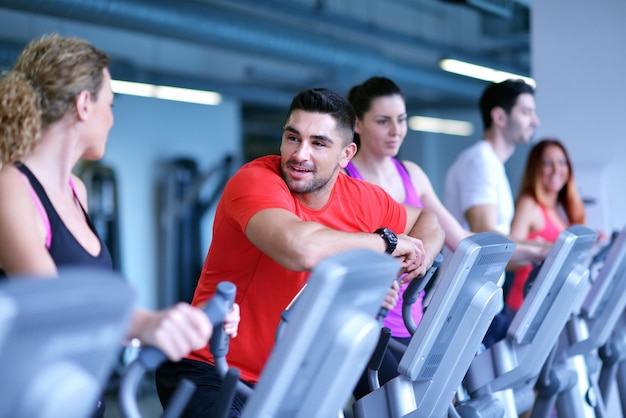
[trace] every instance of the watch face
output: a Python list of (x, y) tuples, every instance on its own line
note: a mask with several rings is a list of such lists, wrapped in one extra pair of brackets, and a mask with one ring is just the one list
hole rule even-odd
[(387, 241), (389, 244), (389, 248), (387, 248), (387, 252), (390, 254), (395, 250), (397, 245), (398, 245), (398, 238), (391, 229), (387, 228), (385, 228), (385, 234), (387, 237)]
[(387, 242), (387, 246), (386, 253), (391, 254), (395, 249), (397, 245), (398, 240), (396, 235), (393, 231), (388, 228), (382, 228), (375, 231), (375, 232), (380, 234), (383, 239)]
[(384, 229), (387, 231), (385, 231), (388, 237), (388, 241), (395, 246), (397, 243), (398, 242), (396, 234), (394, 232), (387, 228)]

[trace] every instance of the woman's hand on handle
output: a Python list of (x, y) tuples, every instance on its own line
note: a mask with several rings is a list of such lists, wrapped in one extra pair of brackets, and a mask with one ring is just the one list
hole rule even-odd
[[(138, 338), (143, 346), (153, 346), (159, 349), (172, 361), (178, 361), (193, 350), (205, 347), (213, 331), (213, 327), (206, 314), (200, 309), (183, 302), (180, 302), (168, 309), (157, 311), (151, 311), (140, 309), (136, 310), (129, 336), (131, 338)], [(238, 326), (238, 310), (235, 324)]]

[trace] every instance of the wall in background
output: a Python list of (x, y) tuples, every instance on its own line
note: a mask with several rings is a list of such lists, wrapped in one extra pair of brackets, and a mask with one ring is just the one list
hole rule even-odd
[[(155, 308), (157, 303), (157, 228), (155, 188), (165, 160), (180, 157), (190, 157), (196, 160), (200, 170), (207, 170), (218, 164), (227, 154), (234, 154), (238, 159), (241, 152), (241, 124), (239, 103), (227, 100), (218, 106), (206, 106), (161, 100), (117, 95), (114, 105), (115, 123), (109, 137), (106, 155), (102, 162), (114, 167), (118, 179), (122, 269), (124, 275), (137, 290), (141, 306)], [(203, 221), (203, 245), (208, 249), (213, 218), (208, 214)]]
[(569, 0), (566, 7), (560, 0), (533, 1), (532, 20), (532, 52), (533, 72), (537, 82), (537, 102), (541, 120), (540, 135), (551, 135), (561, 138), (567, 146), (575, 168), (580, 167), (579, 177), (583, 194), (594, 194), (598, 206), (590, 214), (589, 225), (609, 231), (623, 228), (626, 224), (626, 196), (623, 180), (626, 176), (626, 143), (623, 125), (626, 118), (624, 69), (626, 65), (626, 56), (623, 52), (623, 41), (626, 37), (626, 27), (622, 24), (626, 19), (626, 3), (622, 0), (605, 0), (601, 2), (592, 2), (581, 0)]

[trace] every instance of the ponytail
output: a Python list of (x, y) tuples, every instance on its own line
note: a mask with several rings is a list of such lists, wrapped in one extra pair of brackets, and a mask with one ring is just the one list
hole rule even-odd
[(23, 158), (30, 153), (37, 143), (41, 133), (41, 112), (38, 97), (34, 86), (22, 72), (12, 71), (0, 79), (0, 166), (10, 164)]

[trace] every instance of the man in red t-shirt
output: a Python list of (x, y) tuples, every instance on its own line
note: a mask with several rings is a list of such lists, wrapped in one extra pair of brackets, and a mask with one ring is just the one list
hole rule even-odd
[[(213, 294), (218, 283), (227, 279), (237, 285), (236, 302), (240, 305), (241, 319), (237, 338), (231, 340), (228, 357), (229, 365), (240, 370), (242, 380), (252, 385), (256, 383), (274, 344), (274, 339), (281, 313), (306, 282), (309, 273), (319, 261), (329, 256), (352, 249), (365, 248), (388, 253), (402, 260), (404, 280), (410, 280), (424, 273), (443, 246), (443, 234), (435, 215), (425, 210), (399, 204), (381, 188), (373, 184), (352, 179), (341, 172), (356, 152), (353, 136), (355, 117), (352, 107), (341, 95), (326, 89), (311, 89), (300, 92), (293, 100), (285, 123), (279, 156), (262, 157), (243, 166), (229, 181), (217, 206), (213, 229), (213, 238), (194, 296), (193, 305), (202, 304)], [(206, 348), (194, 352), (180, 363), (165, 363), (157, 372), (157, 386), (162, 403), (166, 404), (181, 378), (188, 378), (196, 384), (197, 389), (185, 412), (185, 417), (208, 416), (222, 383), (212, 364), (210, 353)], [(396, 301), (397, 292), (388, 296), (383, 307), (392, 308)], [(242, 400), (236, 399), (231, 412), (237, 418), (242, 407)]]

